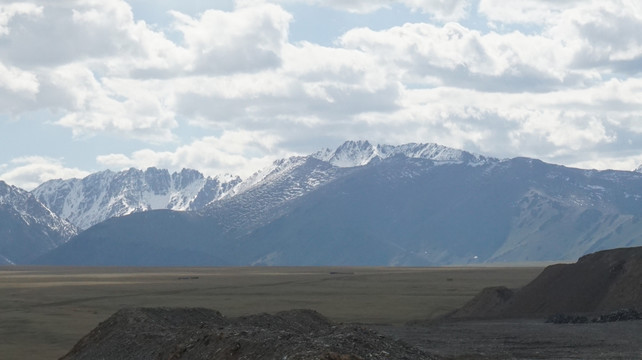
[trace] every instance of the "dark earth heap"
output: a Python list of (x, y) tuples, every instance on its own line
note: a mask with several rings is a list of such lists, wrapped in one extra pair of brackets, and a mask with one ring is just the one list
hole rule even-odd
[(601, 251), (584, 256), (573, 264), (558, 264), (549, 266), (534, 280), (522, 288), (514, 291), (503, 287), (486, 288), (466, 305), (449, 316), (456, 318), (523, 318), (546, 317), (552, 314), (570, 314), (592, 316), (625, 309), (642, 310), (642, 247), (636, 247)]
[(642, 315), (636, 309), (622, 309), (608, 313), (600, 315), (589, 320), (589, 317), (580, 315), (556, 314), (549, 317), (546, 322), (558, 324), (581, 323), (588, 323), (589, 321), (595, 323), (601, 323), (623, 321), (642, 320)]
[(278, 313), (274, 315), (262, 314), (236, 318), (226, 318), (217, 311), (199, 308), (129, 308), (118, 311), (79, 341), (62, 360), (99, 359), (142, 360), (147, 359), (162, 360), (185, 359), (281, 359), (295, 360), (317, 359), (340, 360), (375, 359), (433, 359), (428, 354), (399, 341), (393, 340), (363, 327), (335, 325), (316, 312), (309, 310), (295, 310)]

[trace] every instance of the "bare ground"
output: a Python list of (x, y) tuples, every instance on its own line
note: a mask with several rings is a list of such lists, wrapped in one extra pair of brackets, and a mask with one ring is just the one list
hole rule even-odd
[(283, 310), (306, 308), (317, 310), (339, 326), (370, 328), (395, 339), (400, 339), (434, 357), (452, 359), (642, 359), (642, 321), (595, 324), (556, 325), (545, 323), (543, 319), (442, 321), (415, 322), (411, 325), (402, 325), (413, 320), (432, 319), (461, 307), (485, 287), (503, 285), (513, 288), (521, 287), (537, 276), (544, 267), (488, 268), (230, 268), (178, 268), (166, 269), (144, 268), (77, 268), (4, 267), (0, 271), (0, 359), (55, 359), (67, 353), (79, 339), (121, 308), (143, 306), (200, 307), (219, 310), (226, 315), (236, 317), (265, 312), (273, 314)]
[(450, 359), (642, 359), (642, 321), (628, 321), (608, 323), (568, 324), (555, 324), (547, 323), (542, 319), (505, 319), (501, 320), (475, 320), (436, 322), (422, 325), (397, 327), (391, 326), (378, 326), (372, 327), (381, 334), (400, 339), (433, 355)]

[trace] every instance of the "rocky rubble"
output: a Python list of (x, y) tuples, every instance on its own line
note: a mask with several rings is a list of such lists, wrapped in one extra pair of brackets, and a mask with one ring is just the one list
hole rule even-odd
[[(636, 309), (621, 309), (620, 310), (614, 311), (607, 314), (602, 314), (591, 319), (590, 322), (597, 323), (601, 323), (622, 321), (641, 320), (642, 316)], [(588, 323), (589, 319), (587, 316), (563, 314), (556, 314), (549, 317), (546, 321), (547, 323), (562, 324)]]
[(332, 360), (385, 359), (390, 360), (401, 359), (416, 360), (433, 358), (422, 351), (399, 341), (380, 335), (376, 332), (359, 326), (344, 326), (334, 324), (316, 312), (309, 310), (292, 310), (271, 315), (263, 314), (234, 318), (226, 318), (217, 311), (205, 309), (165, 308), (135, 308), (120, 310), (80, 340), (62, 360), (107, 359), (133, 360), (220, 359), (279, 359), (298, 360), (319, 359)]
[(577, 315), (559, 314), (555, 314), (548, 317), (546, 321), (547, 323), (560, 324), (570, 324), (585, 323), (589, 322), (588, 317), (584, 316)]
[(639, 312), (634, 309), (620, 309), (622, 310), (615, 311), (608, 314), (601, 315), (591, 321), (601, 323), (608, 322), (624, 321), (637, 320), (641, 320), (642, 316)]

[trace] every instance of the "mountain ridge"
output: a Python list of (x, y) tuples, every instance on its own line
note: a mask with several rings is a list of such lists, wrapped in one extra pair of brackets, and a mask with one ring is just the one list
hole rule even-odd
[(158, 209), (169, 209), (181, 211), (196, 210), (221, 197), (235, 185), (240, 182), (240, 178), (226, 175), (214, 177), (206, 177), (196, 170), (184, 169), (180, 172), (174, 172), (170, 174), (168, 170), (151, 167), (145, 170), (131, 169), (118, 172), (107, 170), (89, 175), (83, 179), (49, 180), (31, 191), (40, 201), (62, 217), (68, 220), (83, 230), (112, 217), (127, 215), (136, 212)]
[(59, 217), (35, 198), (31, 193), (0, 180), (0, 263), (11, 264), (28, 262), (47, 251), (52, 249), (65, 242), (78, 233), (77, 228), (65, 220)]
[[(585, 253), (615, 247), (642, 245), (642, 217), (642, 174), (633, 172), (597, 171), (568, 168), (526, 158), (461, 161), (440, 161), (398, 154), (382, 158), (373, 157), (364, 166), (340, 167), (312, 156), (286, 159), (276, 162), (262, 174), (256, 175), (260, 179), (237, 193), (210, 204), (190, 220), (190, 246), (183, 239), (168, 237), (162, 229), (172, 213), (149, 212), (145, 219), (145, 228), (134, 236), (127, 233), (136, 219), (128, 217), (110, 220), (109, 227), (91, 228), (42, 259), (45, 264), (73, 264), (76, 259), (85, 259), (95, 251), (93, 245), (116, 239), (121, 252), (129, 246), (139, 250), (144, 239), (152, 239), (166, 247), (176, 246), (211, 258), (200, 265), (222, 265), (213, 258), (224, 259), (225, 265), (357, 265), (380, 266), (432, 266), (508, 262), (573, 260)], [(187, 229), (187, 221), (177, 218), (174, 227)], [(190, 265), (189, 256), (184, 256), (175, 264)], [(156, 263), (146, 260), (145, 265), (164, 265)]]

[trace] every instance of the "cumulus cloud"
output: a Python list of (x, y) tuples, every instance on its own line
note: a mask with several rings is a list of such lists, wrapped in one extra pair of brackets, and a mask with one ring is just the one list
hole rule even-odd
[(66, 115), (56, 122), (58, 125), (70, 128), (75, 136), (80, 137), (91, 136), (96, 133), (109, 133), (123, 137), (141, 139), (151, 142), (163, 142), (175, 140), (171, 130), (177, 126), (173, 111), (163, 102), (163, 94), (155, 91), (154, 81), (146, 82), (132, 80), (104, 78), (99, 82), (91, 72), (80, 69), (69, 69), (69, 72), (61, 71), (60, 75), (62, 79), (66, 79), (76, 85), (70, 88), (74, 93), (72, 97), (76, 100), (74, 105)]
[[(0, 49), (0, 59), (20, 66), (5, 65), (0, 61), (0, 79), (5, 80), (1, 86), (11, 92), (30, 95), (30, 99), (8, 102), (15, 112), (46, 108), (63, 111), (64, 115), (55, 123), (71, 130), (75, 137), (89, 137), (104, 133), (154, 142), (175, 141), (173, 130), (177, 125), (173, 105), (176, 94), (171, 93), (175, 83), (188, 83), (192, 91), (197, 81), (210, 82), (212, 76), (230, 76), (231, 72), (252, 73), (280, 67), (282, 47), (287, 43), (288, 24), (292, 17), (279, 6), (268, 4), (240, 7), (232, 12), (209, 10), (194, 18), (174, 11), (174, 29), (183, 34), (183, 43), (174, 43), (142, 21), (135, 21), (130, 6), (123, 1), (67, 1), (52, 4), (44, 2), (35, 9), (40, 9), (41, 18), (36, 20), (27, 18), (20, 26), (13, 25), (10, 45)], [(35, 52), (45, 48), (52, 48), (43, 56), (36, 56)], [(20, 13), (22, 8), (14, 7), (11, 14)], [(34, 69), (30, 73), (19, 67)], [(169, 89), (170, 93), (163, 93), (160, 89)], [(46, 44), (57, 44), (53, 48)]]
[(219, 137), (207, 136), (186, 145), (180, 146), (173, 151), (156, 151), (149, 149), (145, 149), (134, 152), (130, 155), (116, 153), (98, 156), (97, 162), (106, 167), (119, 169), (132, 167), (141, 168), (152, 166), (174, 170), (179, 170), (183, 168), (191, 168), (198, 169), (208, 175), (213, 176), (226, 173), (243, 176), (249, 176), (254, 171), (268, 165), (274, 158), (287, 156), (292, 154), (283, 151), (277, 145), (281, 139), (276, 136), (259, 132), (237, 131), (229, 131), (224, 133)]
[[(45, 109), (64, 114), (55, 123), (71, 129), (74, 136), (92, 136), (103, 133), (155, 142), (173, 140), (172, 130), (176, 125), (173, 113), (143, 79), (126, 83), (127, 79), (144, 71), (161, 70), (178, 67), (181, 60), (187, 58), (178, 46), (167, 40), (163, 34), (154, 31), (141, 21), (136, 22), (128, 4), (123, 1), (80, 1), (36, 2), (30, 6), (12, 4), (2, 12), (15, 15), (5, 31), (11, 35), (0, 49), (0, 90), (5, 89), (10, 100), (5, 108), (15, 113)], [(23, 13), (34, 13), (39, 16), (16, 16)]]
[[(642, 143), (640, 70), (642, 65), (642, 7), (633, 1), (528, 0), (508, 3), (491, 0), (402, 0), (396, 1), (238, 0), (233, 9), (188, 13), (171, 10), (169, 24), (149, 24), (124, 1), (33, 1), (0, 6), (0, 112), (14, 116), (44, 109), (55, 117), (49, 121), (67, 129), (76, 137), (108, 136), (143, 141), (142, 150), (125, 153), (116, 150), (97, 158), (101, 167), (193, 167), (211, 172), (248, 173), (274, 158), (296, 153), (308, 153), (353, 137), (388, 143), (435, 142), (501, 157), (523, 155), (579, 165), (581, 156), (606, 151), (613, 160), (621, 153), (623, 166), (636, 156), (623, 150)], [(290, 5), (323, 7), (363, 14), (381, 11), (373, 16), (420, 13), (425, 21), (410, 23), (401, 18), (396, 27), (351, 27), (330, 46), (289, 40), (290, 23), (297, 21), (287, 10)], [(172, 144), (182, 144), (172, 151), (165, 151)]]
[(205, 11), (197, 19), (175, 11), (171, 12), (175, 19), (174, 27), (182, 33), (186, 48), (190, 51), (191, 59), (188, 69), (195, 73), (226, 74), (237, 72), (254, 72), (269, 68), (274, 68), (280, 65), (280, 54), (282, 46), (287, 42), (288, 27), (291, 20), (291, 15), (278, 6), (267, 4), (261, 4), (254, 6), (242, 6), (233, 12), (214, 10)]
[(567, 66), (585, 68), (606, 66), (616, 70), (640, 72), (630, 63), (639, 64), (642, 53), (642, 34), (638, 30), (642, 22), (642, 6), (634, 1), (619, 0), (607, 1), (580, 1), (574, 0), (562, 1), (528, 0), (508, 4), (497, 0), (479, 0), (478, 12), (483, 15), (493, 24), (534, 24), (541, 26), (540, 35), (553, 41), (571, 51), (573, 55), (573, 61)]
[(17, 186), (26, 190), (31, 190), (46, 181), (53, 179), (81, 178), (90, 175), (88, 171), (77, 169), (79, 168), (70, 168), (65, 166), (62, 159), (58, 159), (39, 156), (27, 156), (11, 160), (10, 163), (0, 165), (0, 171), (2, 171), (0, 178), (9, 184)]
[(310, 5), (321, 6), (354, 13), (363, 14), (371, 13), (381, 9), (390, 9), (395, 3), (400, 4), (414, 11), (419, 11), (431, 15), (435, 20), (442, 21), (453, 21), (462, 19), (467, 17), (470, 11), (471, 5), (471, 0), (402, 0), (398, 1), (382, 0), (351, 0), (349, 1), (339, 0), (272, 0), (275, 2), (288, 4), (297, 3), (302, 3)]
[(449, 23), (442, 26), (421, 23), (409, 24), (380, 31), (363, 28), (351, 30), (341, 37), (340, 44), (347, 48), (357, 49), (369, 54), (388, 66), (405, 70), (405, 76), (402, 80), (406, 83), (468, 87), (493, 91), (537, 91), (550, 90), (591, 80), (590, 74), (584, 74), (568, 66), (573, 60), (575, 53), (560, 42), (541, 36), (530, 36), (517, 32), (502, 35), (494, 32), (483, 34), (479, 31), (469, 29), (459, 24)]
[(569, 166), (584, 169), (616, 169), (628, 171), (633, 171), (639, 168), (642, 164), (642, 155), (634, 155), (626, 157), (622, 157), (621, 155), (615, 156), (605, 156), (605, 154), (600, 152), (592, 152), (585, 154), (584, 160), (573, 162), (568, 164)]
[(33, 96), (38, 93), (39, 87), (39, 82), (35, 74), (15, 67), (8, 67), (1, 63), (0, 64), (0, 87), (4, 88), (4, 89), (14, 93), (23, 94), (27, 96)]
[(579, 0), (566, 0), (562, 1), (546, 0), (523, 0), (508, 3), (501, 0), (480, 0), (478, 4), (478, 12), (483, 15), (491, 22), (514, 24), (537, 24), (554, 23), (559, 21), (559, 17), (565, 10), (570, 9), (576, 6), (580, 3), (587, 3), (587, 1)]
[(220, 130), (233, 130), (239, 128), (250, 128), (290, 137), (310, 137), (318, 132), (310, 133), (311, 129), (340, 124), (363, 112), (390, 112), (396, 109), (401, 87), (396, 78), (392, 77), (369, 56), (360, 51), (324, 47), (307, 42), (296, 45), (287, 45), (282, 52), (282, 66), (278, 69), (251, 74), (239, 74), (207, 78), (202, 80), (179, 81), (175, 83), (177, 112), (183, 117), (190, 119), (193, 125)]
[(8, 26), (10, 21), (15, 17), (25, 16), (26, 17), (38, 17), (42, 15), (43, 7), (32, 3), (20, 2), (14, 2), (12, 3), (4, 4), (0, 4), (0, 37), (4, 35), (8, 35), (10, 31)]

